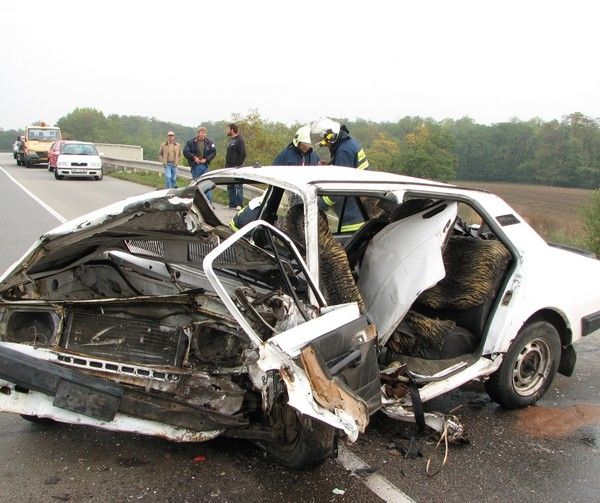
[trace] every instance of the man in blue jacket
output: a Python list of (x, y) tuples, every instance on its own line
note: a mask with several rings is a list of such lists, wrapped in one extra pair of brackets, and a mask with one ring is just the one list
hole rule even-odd
[[(349, 135), (349, 131), (346, 126), (325, 117), (314, 122), (311, 127), (311, 138), (313, 142), (328, 148), (331, 156), (330, 165), (343, 166), (360, 170), (368, 169), (369, 163), (367, 157), (359, 143)], [(332, 197), (326, 196), (321, 199), (320, 209), (333, 208), (336, 214), (342, 221), (341, 232), (356, 232), (365, 222), (355, 197)]]
[(187, 141), (183, 153), (184, 157), (188, 160), (189, 165), (191, 169), (192, 178), (197, 179), (208, 170), (210, 162), (213, 160), (216, 155), (216, 146), (211, 140), (206, 137), (207, 133), (207, 129), (201, 126), (198, 130), (197, 136)]
[(273, 165), (284, 165), (293, 166), (302, 165), (318, 165), (320, 160), (318, 155), (314, 151), (312, 147), (310, 133), (310, 126), (301, 126), (297, 131), (291, 143), (280, 153), (277, 156), (273, 162)]

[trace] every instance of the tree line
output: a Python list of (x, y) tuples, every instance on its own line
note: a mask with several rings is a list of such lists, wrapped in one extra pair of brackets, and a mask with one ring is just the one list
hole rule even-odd
[[(545, 121), (534, 119), (527, 121), (514, 120), (490, 125), (477, 124), (472, 118), (436, 120), (422, 117), (405, 117), (395, 122), (377, 122), (360, 119), (334, 118), (348, 126), (351, 135), (361, 143), (369, 158), (371, 169), (447, 181), (455, 180), (500, 181), (597, 189), (600, 185), (600, 120), (577, 112), (565, 116), (560, 120)], [(226, 141), (225, 128), (229, 122), (238, 123), (247, 145), (247, 163), (270, 164), (278, 153), (290, 142), (295, 131), (301, 124), (288, 125), (263, 119), (257, 111), (252, 110), (245, 114), (234, 114), (231, 121), (211, 121), (189, 126), (138, 116), (105, 115), (94, 108), (78, 108), (57, 121), (65, 138), (104, 143), (136, 144), (143, 147), (145, 160), (156, 160), (159, 147), (169, 129), (175, 131), (180, 144), (195, 135), (199, 125), (207, 127), (209, 137), (217, 144), (218, 154), (212, 164), (213, 168), (223, 166)], [(0, 150), (10, 150), (19, 130), (0, 131)], [(325, 150), (318, 152), (322, 158), (328, 158)]]

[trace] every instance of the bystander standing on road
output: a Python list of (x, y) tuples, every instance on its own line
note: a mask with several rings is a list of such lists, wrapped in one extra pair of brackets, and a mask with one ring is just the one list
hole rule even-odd
[(191, 170), (192, 178), (197, 179), (207, 171), (210, 163), (216, 155), (216, 147), (213, 141), (207, 138), (207, 129), (201, 126), (198, 130), (197, 136), (187, 141), (183, 153), (184, 156), (187, 160)]
[(177, 166), (181, 157), (181, 149), (180, 144), (175, 141), (175, 135), (173, 131), (169, 131), (167, 134), (167, 141), (160, 146), (159, 153), (159, 160), (163, 165), (164, 168), (165, 188), (172, 188), (176, 187), (177, 171)]
[[(242, 166), (245, 160), (246, 154), (245, 142), (242, 136), (239, 132), (237, 124), (232, 123), (227, 126), (226, 131), (227, 136), (230, 138), (227, 144), (225, 167), (237, 167)], [(242, 184), (228, 184), (229, 206), (231, 208), (241, 209), (243, 202), (243, 191)]]

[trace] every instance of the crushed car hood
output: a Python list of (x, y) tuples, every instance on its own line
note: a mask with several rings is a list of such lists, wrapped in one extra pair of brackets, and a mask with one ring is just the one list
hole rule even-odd
[(151, 192), (123, 200), (72, 220), (42, 235), (23, 256), (0, 277), (0, 295), (16, 286), (30, 281), (29, 275), (65, 267), (86, 256), (94, 254), (100, 255), (103, 250), (123, 241), (124, 236), (130, 239), (139, 239), (160, 236), (179, 236), (214, 231), (218, 227), (223, 227), (206, 201), (194, 185), (179, 189), (170, 189)]

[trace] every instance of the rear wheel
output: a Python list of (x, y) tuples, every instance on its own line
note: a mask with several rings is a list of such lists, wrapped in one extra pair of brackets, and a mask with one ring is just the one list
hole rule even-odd
[(265, 444), (267, 452), (279, 463), (289, 468), (296, 469), (308, 469), (319, 465), (328, 458), (334, 456), (337, 450), (337, 440), (334, 428), (310, 417), (300, 414), (297, 410), (282, 402), (277, 402), (273, 407), (271, 418), (276, 440)]
[(559, 334), (553, 325), (545, 321), (536, 321), (529, 324), (521, 331), (508, 350), (500, 367), (489, 379), (485, 384), (486, 391), (493, 400), (506, 408), (522, 408), (536, 403), (545, 393), (551, 384), (556, 374), (560, 362), (561, 350), (561, 344)]

